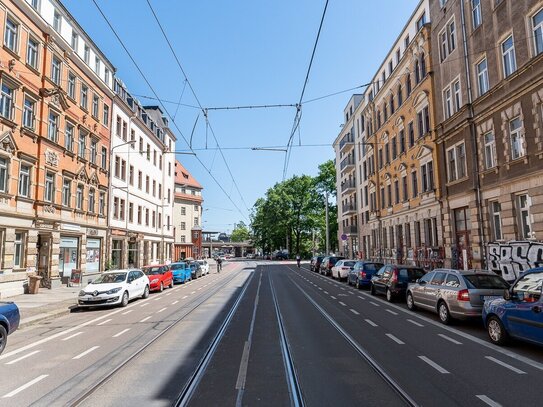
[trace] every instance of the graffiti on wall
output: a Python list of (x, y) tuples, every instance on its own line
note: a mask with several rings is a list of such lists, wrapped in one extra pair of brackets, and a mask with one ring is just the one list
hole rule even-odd
[(519, 273), (535, 267), (543, 267), (543, 242), (519, 241), (512, 241), (505, 243), (489, 243), (488, 248), (488, 268), (493, 271), (501, 275), (505, 280), (513, 280), (518, 277)]

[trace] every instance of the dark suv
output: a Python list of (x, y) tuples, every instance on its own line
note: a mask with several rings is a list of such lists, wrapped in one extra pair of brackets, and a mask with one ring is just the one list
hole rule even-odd
[(340, 260), (345, 259), (344, 257), (338, 256), (329, 256), (324, 258), (320, 266), (319, 270), (321, 274), (327, 275), (327, 276), (332, 274), (331, 270), (334, 265)]
[(320, 268), (321, 263), (325, 256), (313, 256), (310, 263), (310, 270), (313, 271), (318, 272)]
[(365, 261), (361, 260), (356, 262), (352, 270), (348, 273), (347, 281), (349, 285), (354, 284), (358, 288), (365, 287), (369, 287), (371, 283), (371, 279), (378, 270), (384, 266), (384, 264), (379, 262)]
[(408, 283), (413, 283), (425, 275), (425, 271), (421, 268), (407, 265), (386, 265), (377, 271), (377, 273), (371, 278), (370, 292), (373, 296), (377, 293), (385, 294), (388, 302), (393, 302), (395, 298), (405, 298)]

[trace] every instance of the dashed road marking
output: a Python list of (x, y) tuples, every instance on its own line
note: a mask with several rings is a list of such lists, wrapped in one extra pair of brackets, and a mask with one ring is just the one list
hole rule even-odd
[(392, 334), (391, 333), (387, 333), (386, 336), (388, 337), (398, 344), (401, 345), (406, 344), (398, 338)]
[(156, 312), (159, 313), (160, 313), (167, 309), (167, 307), (165, 307), (163, 308)]
[(396, 315), (397, 317), (398, 313), (389, 309), (386, 309), (386, 312), (388, 312), (393, 315)]
[(340, 301), (339, 300), (339, 304), (343, 306), (346, 306), (346, 304)]
[(139, 322), (141, 323), (146, 321), (152, 317), (150, 316), (148, 316), (144, 318)]
[(450, 372), (445, 369), (427, 357), (425, 356), (419, 356), (419, 358), (442, 374), (450, 374)]
[(370, 301), (370, 305), (371, 304), (375, 306), (378, 307), (381, 305), (372, 301)]
[(114, 335), (113, 334), (113, 338), (114, 338), (118, 337), (122, 335), (130, 330), (130, 328), (126, 328), (128, 329), (125, 329)]
[(174, 305), (178, 303), (180, 301), (177, 300), (173, 302), (172, 305)]
[(366, 322), (370, 325), (374, 327), (377, 327), (378, 325), (372, 321), (368, 319), (365, 319)]
[(105, 324), (111, 321), (113, 319), (109, 319), (105, 320), (97, 324), (97, 326), (100, 326)]
[(357, 310), (351, 309), (349, 310), (356, 315), (360, 315), (359, 312), (355, 311)]
[(502, 361), (490, 356), (485, 356), (485, 358), (506, 368), (518, 374), (525, 374), (527, 373), (517, 368)]
[(492, 407), (502, 407), (502, 405), (489, 398), (488, 396), (484, 395), (477, 395), (475, 396), (486, 404)]
[(94, 346), (87, 350), (72, 358), (73, 359), (75, 360), (80, 359), (90, 353), (99, 348), (101, 346)]
[(448, 341), (457, 345), (461, 345), (462, 343), (444, 334), (439, 334), (437, 335), (444, 339)]
[(337, 298), (333, 296), (329, 296), (333, 299), (336, 300)]
[(81, 332), (78, 332), (72, 335), (62, 339), (62, 341), (66, 341), (71, 339), (84, 333), (80, 331)]
[(36, 350), (14, 360), (7, 363), (6, 364), (6, 365), (10, 365), (14, 364), (18, 362), (34, 355), (40, 352), (40, 350)]
[(123, 313), (122, 314), (122, 315), (126, 315), (134, 311), (131, 309)]
[(417, 322), (413, 320), (409, 319), (407, 319), (407, 321), (415, 325), (420, 327), (424, 327), (424, 325)]
[(23, 385), (9, 393), (3, 396), (3, 398), (9, 398), (28, 388), (42, 380), (47, 377), (49, 376), (47, 375), (42, 375)]

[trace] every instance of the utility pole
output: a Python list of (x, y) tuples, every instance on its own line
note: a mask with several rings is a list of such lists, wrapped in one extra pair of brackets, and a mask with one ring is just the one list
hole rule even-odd
[(329, 191), (325, 190), (325, 210), (326, 230), (326, 255), (330, 255), (330, 250), (329, 231), (329, 225), (328, 196), (328, 192)]

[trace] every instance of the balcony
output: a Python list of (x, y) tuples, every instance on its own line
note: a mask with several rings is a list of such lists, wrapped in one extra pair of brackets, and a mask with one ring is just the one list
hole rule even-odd
[(350, 179), (342, 184), (341, 186), (341, 190), (342, 194), (347, 194), (355, 192), (356, 188), (356, 180), (354, 179)]
[(356, 205), (354, 204), (347, 204), (342, 206), (342, 213), (343, 215), (347, 215), (356, 213)]
[(354, 145), (354, 138), (352, 134), (348, 132), (341, 140), (339, 144), (339, 149), (341, 153), (345, 153), (351, 149)]
[(358, 231), (357, 225), (348, 225), (350, 226), (345, 226), (343, 229), (343, 233), (347, 235), (355, 235), (359, 232)]
[(355, 163), (354, 156), (350, 155), (349, 156), (342, 160), (340, 164), (340, 169), (343, 173), (343, 171), (349, 172), (355, 169)]

